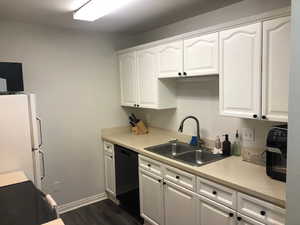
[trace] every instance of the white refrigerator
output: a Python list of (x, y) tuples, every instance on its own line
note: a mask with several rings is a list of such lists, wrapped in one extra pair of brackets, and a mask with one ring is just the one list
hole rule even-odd
[(0, 173), (2, 173), (20, 170), (24, 171), (28, 178), (33, 181), (36, 186), (41, 190), (42, 181), (45, 177), (45, 173), (44, 154), (42, 150), (42, 126), (41, 121), (36, 112), (36, 96), (33, 94), (25, 95), (27, 94), (19, 94), (15, 95), (0, 95)]

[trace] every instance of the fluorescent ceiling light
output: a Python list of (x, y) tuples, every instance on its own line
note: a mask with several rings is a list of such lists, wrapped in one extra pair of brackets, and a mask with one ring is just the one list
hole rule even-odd
[(76, 20), (94, 21), (101, 17), (113, 12), (122, 7), (136, 0), (91, 0), (76, 11), (74, 12), (73, 17)]

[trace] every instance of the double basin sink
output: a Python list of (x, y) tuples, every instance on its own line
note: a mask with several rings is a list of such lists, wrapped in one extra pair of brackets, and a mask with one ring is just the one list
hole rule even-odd
[(199, 148), (199, 147), (192, 146), (188, 144), (176, 141), (167, 143), (155, 146), (152, 146), (144, 149), (149, 151), (169, 158), (194, 166), (202, 166), (202, 165), (217, 161), (225, 158), (225, 156), (218, 154), (214, 154), (209, 151), (209, 149), (203, 147)]

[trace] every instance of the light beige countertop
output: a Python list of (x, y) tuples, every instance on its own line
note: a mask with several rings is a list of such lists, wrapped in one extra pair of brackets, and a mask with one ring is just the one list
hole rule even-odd
[(64, 225), (63, 221), (61, 219), (57, 219), (55, 220), (54, 220), (44, 224), (42, 225)]
[(129, 128), (111, 128), (111, 129), (102, 129), (102, 139), (122, 146), (159, 161), (178, 168), (191, 173), (197, 176), (200, 176), (224, 185), (230, 187), (239, 191), (259, 198), (282, 207), (285, 207), (286, 198), (285, 193), (286, 184), (282, 182), (269, 178), (266, 174), (265, 167), (242, 161), (242, 158), (233, 156), (222, 160), (198, 167), (191, 166), (156, 154), (145, 150), (143, 148), (165, 143), (171, 139), (176, 138), (181, 141), (187, 142), (190, 138), (189, 136), (183, 135), (176, 132), (155, 128), (150, 128), (149, 134), (145, 135), (134, 135), (130, 133)]
[(25, 172), (20, 171), (16, 171), (14, 172), (4, 173), (0, 174), (0, 187), (1, 187), (14, 184), (23, 182), (28, 181), (28, 179), (24, 173)]
[[(14, 172), (4, 173), (0, 174), (0, 187), (2, 187), (19, 183), (24, 182), (29, 180), (26, 176), (24, 172), (20, 171), (16, 171)], [(48, 223), (42, 224), (45, 225), (64, 225), (63, 221), (61, 219), (58, 219), (51, 221)]]

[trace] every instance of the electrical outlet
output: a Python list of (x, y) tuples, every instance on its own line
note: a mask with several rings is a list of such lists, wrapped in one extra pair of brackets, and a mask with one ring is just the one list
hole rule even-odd
[(252, 128), (243, 128), (242, 131), (242, 140), (248, 142), (255, 142), (255, 130)]

